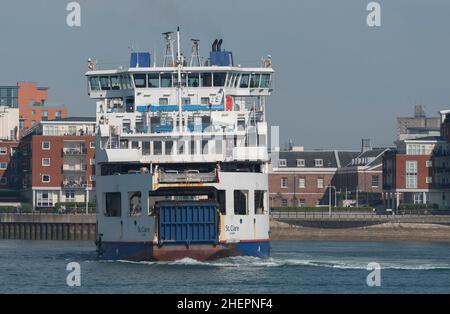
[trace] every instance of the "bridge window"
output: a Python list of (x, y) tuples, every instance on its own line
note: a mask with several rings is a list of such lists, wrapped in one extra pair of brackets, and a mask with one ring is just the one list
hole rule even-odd
[(111, 81), (111, 89), (114, 90), (119, 90), (121, 88), (120, 85), (119, 77), (117, 76), (112, 76), (110, 77)]
[(250, 88), (257, 88), (259, 87), (260, 75), (261, 74), (253, 74), (251, 75), (250, 84)]
[(199, 73), (190, 73), (192, 74), (188, 74), (188, 86), (191, 87), (198, 87), (200, 86), (200, 82)]
[(270, 74), (262, 74), (261, 77), (260, 87), (263, 88), (269, 88), (270, 86)]
[(155, 73), (149, 73), (148, 76), (148, 87), (151, 88), (158, 88), (159, 86), (159, 74)]
[(104, 193), (105, 197), (105, 203), (104, 201), (105, 209), (104, 207), (105, 216), (110, 217), (120, 217), (121, 213), (121, 193), (119, 192), (110, 192), (108, 193)]
[(100, 81), (101, 89), (104, 90), (108, 90), (112, 89), (110, 87), (110, 81), (108, 76), (100, 76)]
[(239, 80), (240, 76), (240, 74), (236, 74), (236, 76), (233, 83), (233, 87), (236, 88), (238, 87)]
[(202, 73), (201, 76), (201, 86), (204, 87), (211, 87), (212, 85), (212, 74), (210, 73)]
[(240, 86), (242, 88), (248, 88), (249, 86), (249, 74), (243, 74), (241, 75)]
[(161, 87), (172, 87), (172, 75), (170, 74), (161, 74)]
[(138, 88), (145, 88), (146, 86), (146, 75), (144, 74), (134, 74), (134, 79), (135, 87)]
[(120, 76), (122, 87), (122, 89), (131, 89), (133, 88), (131, 80), (130, 75), (126, 74), (121, 76)]
[(227, 72), (215, 72), (213, 75), (213, 82), (215, 87), (223, 87), (225, 85), (226, 73)]
[(93, 76), (89, 78), (90, 86), (91, 90), (94, 91), (99, 91), (100, 89), (100, 85), (99, 78), (97, 76)]

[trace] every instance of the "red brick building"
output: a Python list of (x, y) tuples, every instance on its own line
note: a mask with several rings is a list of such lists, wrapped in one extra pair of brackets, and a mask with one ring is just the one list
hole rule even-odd
[(17, 157), (17, 153), (18, 141), (5, 141), (0, 141), (0, 191), (13, 190), (17, 190), (20, 185), (20, 172)]
[(336, 175), (339, 168), (346, 164), (350, 163), (351, 159), (357, 156), (360, 152), (342, 151), (294, 151), (283, 151), (279, 152), (277, 158), (273, 153), (271, 169), (269, 175), (269, 198), (271, 207), (284, 206), (315, 206), (328, 205), (330, 201), (329, 194), (331, 188), (331, 203), (334, 207), (337, 197), (336, 192), (340, 192), (336, 185)]
[(433, 158), (434, 152), (443, 142), (442, 138), (438, 136), (429, 136), (427, 137), (406, 140), (397, 142), (397, 149), (385, 155), (383, 161), (383, 197), (386, 208), (397, 209), (400, 204), (425, 204), (429, 203), (436, 204), (440, 207), (447, 207), (446, 195), (442, 196), (442, 191), (436, 187), (436, 180), (434, 163)]
[(68, 118), (55, 121), (43, 121), (28, 130), (22, 139), (19, 148), (21, 156), (22, 182), (22, 195), (36, 208), (54, 207), (57, 202), (84, 202), (88, 199), (93, 199), (94, 195), (93, 190), (95, 186), (95, 118)]
[(25, 130), (42, 121), (63, 119), (67, 117), (67, 109), (62, 105), (49, 105), (45, 103), (48, 101), (48, 87), (38, 87), (36, 83), (28, 82), (17, 82), (18, 92), (19, 122), (19, 126), (20, 130)]

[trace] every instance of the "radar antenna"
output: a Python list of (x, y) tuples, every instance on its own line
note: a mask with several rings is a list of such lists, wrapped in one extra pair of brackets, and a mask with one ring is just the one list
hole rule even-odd
[(195, 39), (191, 39), (192, 45), (192, 51), (190, 61), (190, 67), (195, 66), (201, 66), (199, 51), (199, 41), (201, 40)]
[(166, 42), (165, 47), (163, 63), (164, 68), (165, 67), (170, 66), (174, 66), (175, 64), (172, 36), (173, 32), (164, 32), (166, 33), (162, 33)]

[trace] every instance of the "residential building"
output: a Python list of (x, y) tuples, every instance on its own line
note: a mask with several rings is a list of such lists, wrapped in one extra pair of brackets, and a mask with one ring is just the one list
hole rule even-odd
[[(360, 153), (356, 151), (340, 151), (336, 150), (326, 151), (304, 151), (301, 149), (294, 149), (287, 151), (281, 151), (273, 154), (272, 163), (269, 175), (270, 207), (285, 206), (315, 206), (328, 205), (330, 200), (333, 206), (336, 204), (336, 191), (340, 191), (336, 186), (336, 174), (339, 168), (351, 162), (352, 158), (356, 157)], [(331, 193), (331, 201), (330, 199), (330, 189), (332, 189)]]
[(21, 156), (22, 182), (22, 194), (36, 209), (50, 207), (54, 207), (57, 202), (85, 202), (94, 198), (95, 180), (95, 118), (64, 118), (53, 121), (42, 121), (28, 130), (24, 135), (19, 146)]
[(347, 205), (360, 206), (365, 205), (373, 206), (381, 204), (383, 168), (382, 163), (384, 154), (394, 148), (390, 147), (372, 148), (370, 145), (370, 140), (364, 139), (361, 152), (346, 165), (338, 169), (337, 174), (336, 185), (343, 201), (343, 205)]
[(20, 109), (6, 106), (0, 106), (0, 141), (5, 140), (9, 141), (18, 139), (19, 123), (19, 110)]
[(16, 86), (0, 86), (0, 106), (6, 106), (10, 108), (19, 108), (19, 131), (21, 135), (25, 130), (42, 121), (63, 119), (67, 117), (67, 110), (64, 105), (54, 104), (47, 104), (48, 98), (48, 88), (38, 86), (37, 83), (29, 82), (18, 82)]
[(397, 148), (385, 154), (383, 160), (383, 196), (385, 207), (397, 210), (400, 204), (424, 204), (431, 203), (436, 204), (440, 207), (447, 207), (447, 200), (435, 183), (436, 179), (434, 165), (434, 151), (445, 142), (441, 136), (422, 137), (424, 138), (408, 139), (397, 142)]
[(17, 190), (19, 188), (20, 176), (19, 166), (17, 160), (17, 152), (18, 142), (9, 140), (0, 140), (0, 199), (3, 196), (1, 192), (13, 190)]
[(440, 136), (440, 117), (427, 117), (423, 106), (417, 105), (414, 108), (414, 117), (397, 117), (397, 140), (402, 141), (406, 139), (412, 139), (430, 136)]

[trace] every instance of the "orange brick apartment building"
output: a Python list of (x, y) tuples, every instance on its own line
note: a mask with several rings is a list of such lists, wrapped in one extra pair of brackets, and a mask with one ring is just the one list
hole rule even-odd
[(21, 140), (19, 148), (21, 154), (22, 184), (22, 194), (36, 209), (52, 207), (59, 202), (85, 202), (87, 197), (90, 201), (94, 198), (93, 191), (95, 187), (95, 118), (68, 118), (55, 121), (43, 121), (30, 129)]

